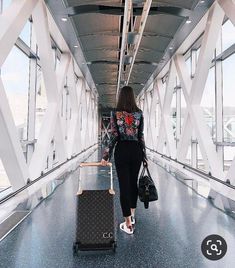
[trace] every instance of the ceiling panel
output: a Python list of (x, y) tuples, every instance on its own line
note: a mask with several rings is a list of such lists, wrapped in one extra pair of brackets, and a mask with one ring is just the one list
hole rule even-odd
[(157, 15), (153, 15), (148, 17), (145, 27), (145, 32), (157, 33), (158, 34), (165, 36), (174, 36), (174, 35), (181, 23), (182, 23), (184, 19), (183, 18), (171, 15), (164, 15), (161, 14)]
[(117, 47), (118, 50), (118, 47), (119, 41), (117, 37), (101, 36), (88, 36), (84, 37), (80, 37), (81, 42), (84, 49), (84, 50), (88, 50), (96, 48), (102, 48)]
[(143, 36), (140, 45), (140, 49), (142, 48), (156, 50), (157, 52), (160, 51), (164, 51), (169, 44), (170, 42), (170, 40), (166, 38), (158, 37), (147, 37)]
[(133, 84), (143, 84), (148, 78), (150, 74), (148, 75), (143, 76), (139, 75), (138, 77), (138, 75), (134, 75), (132, 74), (129, 82)]
[(92, 64), (89, 66), (89, 70), (90, 69), (92, 73), (98, 72), (102, 70), (106, 73), (107, 72), (117, 72), (118, 70), (118, 65), (116, 64), (110, 64), (100, 63), (98, 64)]
[(119, 16), (106, 15), (102, 14), (95, 14), (91, 13), (93, 14), (82, 14), (75, 16), (72, 17), (77, 29), (79, 35), (99, 33), (100, 32), (106, 32), (115, 31), (113, 30), (119, 31)]
[(86, 1), (82, 0), (67, 0), (68, 5), (71, 6), (75, 6), (87, 4), (92, 4), (109, 5), (120, 4), (121, 1), (119, 0), (84, 0)]
[(157, 67), (149, 64), (134, 64), (133, 69), (134, 70), (136, 71), (134, 72), (140, 72), (140, 74), (143, 69), (145, 72), (153, 73), (151, 72)]
[(92, 61), (103, 60), (113, 60), (113, 61), (117, 60), (118, 54), (118, 52), (114, 52), (98, 50), (90, 50), (92, 51), (87, 51), (86, 53), (86, 57), (87, 61), (91, 61), (92, 63)]
[[(154, 62), (158, 63), (161, 59), (163, 55), (163, 52), (159, 52), (154, 50), (152, 50), (148, 52), (138, 52), (136, 58), (137, 61), (145, 61)], [(161, 49), (166, 49), (162, 47)]]
[(195, 7), (195, 4), (199, 1), (191, 0), (163, 0), (157, 1), (159, 0), (153, 0), (152, 3), (153, 4), (159, 4), (171, 6), (175, 6), (184, 8), (191, 9)]

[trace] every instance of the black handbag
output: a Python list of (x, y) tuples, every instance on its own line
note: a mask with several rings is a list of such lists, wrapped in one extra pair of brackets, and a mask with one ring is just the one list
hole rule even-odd
[[(147, 209), (149, 206), (149, 202), (158, 200), (158, 193), (155, 185), (152, 179), (149, 171), (147, 165), (145, 165), (144, 164), (143, 169), (139, 178), (138, 193), (139, 198), (141, 202), (144, 202), (144, 207)], [(147, 171), (147, 175), (143, 175), (145, 174), (145, 171)]]

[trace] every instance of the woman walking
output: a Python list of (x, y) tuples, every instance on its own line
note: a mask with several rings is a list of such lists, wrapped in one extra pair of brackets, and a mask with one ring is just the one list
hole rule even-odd
[(124, 86), (120, 92), (116, 110), (111, 112), (111, 137), (108, 145), (104, 150), (101, 162), (102, 165), (106, 165), (111, 158), (114, 146), (116, 145), (114, 155), (115, 164), (119, 182), (120, 194), (120, 202), (125, 222), (120, 224), (120, 229), (129, 234), (133, 234), (134, 230), (132, 224), (135, 225), (135, 211), (137, 204), (138, 194), (137, 181), (142, 161), (147, 166), (147, 161), (143, 131), (144, 121), (142, 111), (136, 105), (134, 93), (132, 88), (128, 86)]

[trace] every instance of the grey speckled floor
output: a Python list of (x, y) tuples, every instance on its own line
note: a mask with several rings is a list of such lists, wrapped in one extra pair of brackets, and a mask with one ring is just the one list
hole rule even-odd
[[(145, 210), (142, 203), (138, 202), (138, 208), (136, 213), (137, 223), (134, 235), (130, 236), (117, 230), (117, 239), (118, 246), (115, 255), (111, 251), (82, 253), (77, 257), (73, 257), (72, 246), (75, 235), (75, 195), (77, 188), (77, 174), (74, 174), (66, 180), (64, 184), (59, 187), (54, 194), (33, 211), (31, 215), (0, 243), (0, 267), (7, 268), (15, 267), (20, 268), (49, 268), (59, 267), (64, 268), (77, 267), (81, 268), (116, 267), (124, 268), (128, 267), (185, 268), (193, 268), (216, 267), (230, 268), (235, 267), (235, 221), (231, 218), (213, 207), (207, 200), (193, 193), (185, 186), (155, 164), (150, 164), (150, 168), (155, 179), (159, 192), (159, 201), (150, 204), (150, 209)], [(203, 239), (210, 234), (219, 234), (225, 238), (228, 245), (228, 251), (225, 257), (218, 261), (208, 261), (201, 253), (200, 247)], [(87, 168), (83, 188), (90, 189), (102, 189), (108, 187), (109, 178), (102, 169), (99, 174), (104, 174), (96, 178), (96, 168)], [(118, 182), (115, 175), (114, 184), (116, 192), (116, 197), (115, 201), (117, 225), (123, 220), (119, 203), (119, 195)], [(90, 159), (95, 161), (99, 159), (97, 151)]]

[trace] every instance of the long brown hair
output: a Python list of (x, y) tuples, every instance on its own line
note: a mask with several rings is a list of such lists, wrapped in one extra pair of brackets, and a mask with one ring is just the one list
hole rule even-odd
[(123, 86), (125, 87), (122, 87), (119, 93), (119, 96), (116, 109), (120, 111), (133, 112), (139, 111), (140, 110), (137, 106), (136, 104), (134, 92), (132, 87), (128, 86)]

